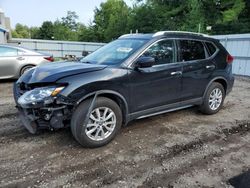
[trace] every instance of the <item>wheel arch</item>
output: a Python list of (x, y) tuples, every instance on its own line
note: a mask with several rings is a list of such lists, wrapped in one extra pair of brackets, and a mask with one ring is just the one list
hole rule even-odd
[(228, 84), (227, 80), (223, 77), (219, 76), (221, 77), (216, 77), (211, 80), (208, 84), (206, 88), (204, 93), (203, 94), (203, 99), (209, 87), (213, 82), (217, 82), (221, 84), (223, 87), (225, 91), (226, 94), (227, 92), (227, 88)]
[(27, 67), (32, 66), (33, 67), (37, 66), (37, 65), (29, 63), (29, 64), (22, 65), (19, 69), (18, 74), (19, 72), (19, 76), (21, 76), (22, 70)]
[[(125, 98), (119, 93), (115, 91), (109, 90), (99, 90), (94, 92), (93, 92), (86, 95), (77, 101), (75, 106), (77, 106), (82, 102), (87, 99), (93, 98), (92, 99), (92, 104), (94, 104), (95, 101), (97, 97), (106, 97), (112, 100), (117, 103), (120, 108), (122, 112), (123, 122), (123, 124), (126, 124), (127, 122), (128, 108), (128, 104)], [(93, 105), (91, 105), (90, 104), (90, 108), (93, 108)], [(89, 111), (92, 111), (92, 109), (89, 109)]]

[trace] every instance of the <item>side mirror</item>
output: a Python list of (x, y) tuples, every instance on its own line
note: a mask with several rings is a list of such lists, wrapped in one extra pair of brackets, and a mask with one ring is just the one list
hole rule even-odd
[(144, 56), (140, 57), (137, 61), (137, 68), (147, 68), (152, 67), (155, 63), (155, 59), (152, 57), (147, 57), (145, 56), (143, 57)]

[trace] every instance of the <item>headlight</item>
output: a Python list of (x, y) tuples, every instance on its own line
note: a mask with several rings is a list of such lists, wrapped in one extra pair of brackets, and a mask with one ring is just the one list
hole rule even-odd
[(49, 103), (45, 101), (52, 101), (48, 99), (50, 99), (55, 96), (59, 93), (65, 88), (63, 87), (43, 87), (39, 88), (36, 88), (30, 91), (28, 91), (21, 96), (18, 100), (18, 102), (22, 107), (27, 106), (27, 104), (31, 104), (34, 105), (41, 102), (45, 103)]

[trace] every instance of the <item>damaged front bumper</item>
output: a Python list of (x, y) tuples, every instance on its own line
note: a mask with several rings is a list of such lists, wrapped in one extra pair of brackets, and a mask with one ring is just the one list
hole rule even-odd
[(38, 131), (38, 127), (37, 123), (34, 119), (33, 116), (29, 116), (26, 110), (24, 110), (20, 108), (18, 108), (19, 114), (20, 120), (21, 118), (22, 123), (25, 127), (30, 133), (34, 134)]
[(37, 133), (40, 129), (49, 129), (51, 130), (63, 128), (68, 126), (69, 119), (71, 114), (67, 106), (65, 106), (67, 105), (55, 108), (47, 108), (49, 107), (43, 108), (33, 108), (35, 109), (29, 108), (26, 109), (19, 106), (17, 106), (19, 112), (19, 116), (23, 124), (29, 132), (33, 134)]
[(14, 85), (14, 97), (17, 105), (16, 106), (19, 112), (19, 115), (21, 120), (23, 124), (30, 133), (35, 134), (41, 129), (48, 129), (52, 130), (67, 127), (69, 124), (70, 118), (72, 113), (73, 105), (69, 103), (67, 98), (63, 96), (58, 95), (55, 97), (50, 97), (50, 98), (43, 101), (42, 99), (41, 101), (34, 103), (20, 104), (19, 100), (18, 100), (25, 92), (19, 90), (18, 86)]

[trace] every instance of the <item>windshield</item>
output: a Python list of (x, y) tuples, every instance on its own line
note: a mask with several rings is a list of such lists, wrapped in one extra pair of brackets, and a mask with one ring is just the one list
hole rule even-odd
[(121, 63), (126, 59), (132, 54), (145, 44), (148, 40), (142, 39), (118, 39), (100, 48), (94, 52), (85, 57), (86, 58), (81, 59), (81, 63), (82, 62), (88, 63), (95, 64), (116, 65)]

